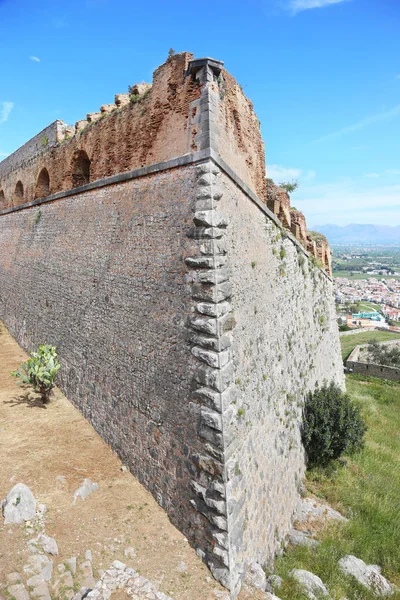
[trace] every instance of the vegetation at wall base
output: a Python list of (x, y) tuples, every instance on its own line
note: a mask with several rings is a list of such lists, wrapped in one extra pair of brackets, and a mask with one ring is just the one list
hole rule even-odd
[(351, 399), (348, 394), (345, 393), (332, 381), (329, 385), (324, 385), (308, 395), (306, 399), (303, 411), (303, 421), (301, 435), (307, 458), (308, 466), (326, 465), (331, 461), (339, 458), (345, 453), (350, 454), (362, 448), (366, 426), (360, 415), (360, 409)]
[[(335, 461), (324, 467), (315, 467), (307, 473), (307, 491), (325, 500), (350, 519), (347, 523), (326, 525), (319, 533), (320, 544), (315, 548), (301, 546), (288, 550), (276, 561), (275, 572), (283, 578), (283, 586), (275, 592), (283, 600), (303, 600), (307, 598), (288, 575), (289, 571), (294, 568), (309, 570), (319, 576), (327, 587), (333, 600), (340, 600), (345, 597), (349, 600), (376, 600), (376, 596), (351, 578), (342, 574), (338, 566), (338, 560), (348, 554), (352, 554), (370, 564), (379, 564), (382, 568), (382, 574), (396, 585), (400, 587), (400, 477), (398, 463), (400, 452), (400, 383), (392, 382), (352, 374), (346, 376), (347, 390), (352, 399), (362, 406), (362, 415), (368, 425), (364, 448), (345, 460)], [(400, 600), (400, 590), (391, 595), (391, 600)]]
[(60, 368), (55, 347), (51, 345), (41, 345), (37, 352), (31, 352), (30, 358), (16, 371), (10, 373), (21, 381), (17, 383), (31, 385), (35, 391), (41, 395), (43, 403), (49, 402), (51, 393), (55, 385), (55, 378)]

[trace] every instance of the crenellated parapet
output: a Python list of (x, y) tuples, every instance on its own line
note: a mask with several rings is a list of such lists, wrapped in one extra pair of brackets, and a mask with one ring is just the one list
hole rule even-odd
[(331, 262), (331, 253), (327, 239), (323, 235), (316, 232), (311, 232), (307, 230), (306, 221), (304, 214), (295, 208), (290, 206), (290, 197), (287, 191), (283, 188), (275, 184), (272, 180), (267, 178), (266, 180), (267, 200), (267, 206), (279, 219), (283, 227), (289, 230), (311, 255), (317, 260), (319, 265), (330, 275), (332, 275)]

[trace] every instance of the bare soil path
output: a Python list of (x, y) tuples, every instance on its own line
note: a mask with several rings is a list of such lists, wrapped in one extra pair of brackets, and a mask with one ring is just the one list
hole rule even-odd
[[(38, 502), (46, 504), (45, 533), (57, 540), (60, 555), (54, 557), (54, 568), (73, 556), (77, 557), (78, 567), (74, 585), (79, 590), (79, 564), (84, 563), (86, 551), (91, 550), (94, 575), (98, 580), (100, 570), (109, 568), (115, 560), (120, 560), (157, 585), (158, 589), (177, 600), (216, 600), (224, 590), (214, 579), (180, 532), (170, 523), (166, 514), (138, 481), (127, 471), (121, 471), (122, 463), (72, 404), (57, 388), (49, 405), (43, 406), (40, 399), (30, 389), (18, 387), (15, 378), (9, 374), (27, 357), (0, 321), (0, 500), (5, 497), (14, 484), (21, 482), (29, 486)], [(0, 596), (8, 597), (6, 587), (7, 575), (14, 572), (24, 573), (23, 568), (29, 557), (27, 541), (33, 537), (25, 525), (5, 525), (1, 516), (0, 521)], [(83, 501), (79, 497), (73, 506), (73, 494), (86, 477), (99, 484), (99, 488)], [(124, 551), (128, 548), (134, 548), (134, 556), (125, 556)]]

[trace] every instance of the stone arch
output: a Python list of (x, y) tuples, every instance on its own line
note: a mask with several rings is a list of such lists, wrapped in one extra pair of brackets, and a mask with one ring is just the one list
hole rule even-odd
[(84, 150), (80, 150), (74, 153), (71, 165), (72, 175), (72, 186), (73, 188), (81, 186), (86, 184), (90, 182), (90, 170), (91, 162), (87, 154)]
[(39, 198), (43, 198), (50, 195), (50, 179), (49, 174), (46, 168), (43, 168), (40, 172), (36, 184), (35, 195), (35, 199)]
[(4, 192), (1, 188), (0, 191), (0, 210), (2, 210), (6, 208), (6, 201)]
[(22, 182), (19, 180), (16, 185), (15, 188), (14, 194), (13, 201), (14, 206), (16, 206), (23, 203), (24, 197), (24, 188)]

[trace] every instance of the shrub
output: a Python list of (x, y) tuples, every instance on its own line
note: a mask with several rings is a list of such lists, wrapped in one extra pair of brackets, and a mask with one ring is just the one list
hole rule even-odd
[(292, 193), (297, 189), (299, 185), (297, 181), (294, 180), (290, 182), (280, 182), (278, 186), (284, 189), (285, 189), (288, 194)]
[(348, 394), (342, 392), (340, 388), (333, 381), (329, 385), (325, 385), (308, 394), (303, 411), (303, 421), (301, 434), (306, 453), (308, 466), (324, 465), (346, 453), (350, 454), (362, 448), (364, 444), (363, 438), (366, 430), (366, 426), (361, 416), (359, 407), (353, 403)]
[[(31, 352), (31, 357), (24, 363), (22, 363), (21, 368), (15, 372), (10, 373), (22, 381), (17, 383), (32, 385), (35, 391), (41, 395), (43, 403), (48, 403), (52, 390), (54, 387), (54, 380), (60, 368), (55, 347), (50, 345), (40, 345), (38, 352)], [(22, 368), (24, 373), (20, 372)]]

